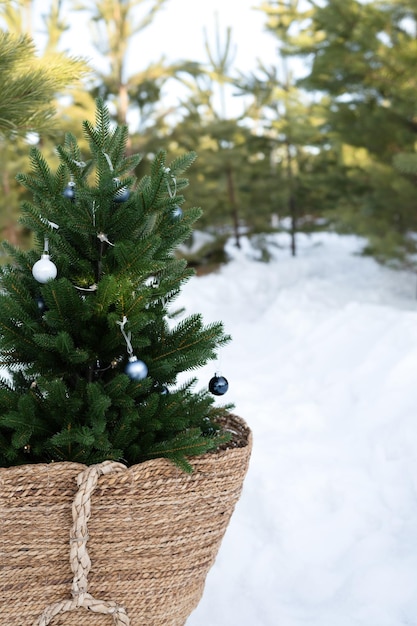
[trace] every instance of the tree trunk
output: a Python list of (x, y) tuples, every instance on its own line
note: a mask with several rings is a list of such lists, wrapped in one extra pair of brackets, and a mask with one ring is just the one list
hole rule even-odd
[(291, 145), (288, 138), (286, 142), (287, 154), (287, 172), (289, 188), (288, 204), (288, 208), (291, 226), (290, 225), (291, 248), (291, 252), (292, 256), (296, 256), (297, 250), (296, 245), (297, 223), (297, 210), (294, 192), (294, 179), (292, 166)]
[(239, 222), (238, 213), (238, 208), (236, 198), (235, 189), (234, 178), (232, 166), (230, 164), (226, 166), (227, 185), (228, 191), (228, 196), (232, 214), (232, 220), (233, 224), (236, 247), (240, 248)]
[(129, 101), (127, 83), (119, 83), (118, 106), (118, 112), (117, 110), (118, 124), (121, 125), (125, 125), (127, 122), (127, 116)]

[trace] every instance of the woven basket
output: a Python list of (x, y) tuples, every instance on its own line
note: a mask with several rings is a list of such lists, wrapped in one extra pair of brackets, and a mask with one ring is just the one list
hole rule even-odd
[(182, 626), (201, 598), (207, 574), (214, 561), (236, 503), (239, 499), (250, 456), (252, 441), (251, 433), (244, 421), (231, 414), (225, 427), (233, 432), (232, 447), (191, 459), (194, 473), (186, 474), (164, 459), (153, 460), (128, 468), (112, 461), (89, 467), (68, 462), (19, 466), (0, 470), (0, 626), (111, 626)]

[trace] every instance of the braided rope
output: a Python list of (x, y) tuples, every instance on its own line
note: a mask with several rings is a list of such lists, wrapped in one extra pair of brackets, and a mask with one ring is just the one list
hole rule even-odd
[(73, 525), (70, 532), (70, 565), (74, 575), (71, 590), (73, 600), (66, 600), (49, 605), (43, 612), (41, 616), (34, 622), (33, 626), (47, 626), (56, 615), (78, 609), (82, 607), (92, 612), (112, 615), (114, 626), (129, 626), (130, 621), (125, 608), (112, 601), (105, 601), (96, 599), (88, 593), (88, 576), (91, 566), (91, 561), (87, 549), (88, 533), (87, 524), (91, 515), (91, 496), (95, 489), (100, 476), (112, 473), (118, 473), (126, 470), (126, 466), (120, 463), (108, 461), (99, 464), (90, 466), (78, 475), (77, 480), (78, 491), (75, 497), (72, 507)]

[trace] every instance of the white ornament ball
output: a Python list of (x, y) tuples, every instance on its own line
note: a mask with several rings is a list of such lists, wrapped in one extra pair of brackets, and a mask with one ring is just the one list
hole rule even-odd
[(138, 380), (136, 381), (142, 380), (146, 377), (148, 373), (148, 369), (145, 363), (134, 356), (129, 358), (129, 361), (125, 368), (125, 373), (133, 380)]
[(57, 275), (57, 268), (55, 264), (51, 261), (48, 254), (42, 254), (41, 259), (35, 263), (32, 269), (32, 273), (35, 279), (40, 283), (45, 283), (49, 280), (54, 279)]

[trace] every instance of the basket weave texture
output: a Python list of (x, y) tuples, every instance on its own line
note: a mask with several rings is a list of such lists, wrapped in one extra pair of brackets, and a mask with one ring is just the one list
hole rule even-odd
[[(121, 607), (121, 621), (113, 614), (88, 613), (83, 607), (56, 615), (50, 622), (51, 626), (106, 626), (126, 623), (132, 626), (182, 626), (201, 598), (207, 574), (214, 561), (235, 506), (240, 496), (251, 453), (252, 437), (250, 430), (240, 417), (229, 415), (226, 426), (234, 435), (232, 447), (191, 459), (194, 471), (187, 475), (165, 459), (152, 460), (100, 477), (91, 496), (91, 516), (88, 521), (88, 535), (75, 545), (89, 552), (78, 559), (88, 576), (88, 595)], [(71, 534), (73, 530), (72, 504), (77, 495), (77, 478), (87, 466), (68, 462), (0, 468), (0, 626), (34, 626), (48, 623), (40, 618), (46, 607), (58, 602), (70, 602), (72, 589), (80, 584), (70, 566)]]

